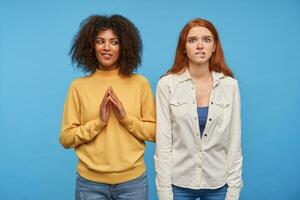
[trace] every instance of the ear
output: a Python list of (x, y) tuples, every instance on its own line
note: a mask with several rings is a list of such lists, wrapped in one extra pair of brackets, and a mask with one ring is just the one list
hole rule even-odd
[(213, 54), (215, 52), (216, 48), (216, 44), (214, 44), (213, 49)]

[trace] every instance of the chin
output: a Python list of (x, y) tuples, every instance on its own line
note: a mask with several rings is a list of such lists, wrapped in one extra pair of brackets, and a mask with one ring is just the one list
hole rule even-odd
[(111, 68), (113, 64), (110, 63), (101, 64), (103, 65), (103, 67), (107, 68)]
[(112, 67), (114, 63), (110, 63), (104, 62), (100, 64), (105, 68), (111, 68)]
[(208, 62), (208, 59), (200, 59), (202, 60), (198, 59), (194, 61), (193, 62), (198, 65), (204, 64)]

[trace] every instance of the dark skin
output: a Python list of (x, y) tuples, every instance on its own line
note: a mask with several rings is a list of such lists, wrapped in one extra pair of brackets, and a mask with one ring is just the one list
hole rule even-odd
[(112, 87), (110, 86), (106, 91), (105, 95), (104, 96), (100, 105), (99, 117), (103, 122), (107, 123), (110, 115), (110, 106), (112, 106), (114, 112), (118, 120), (121, 120), (125, 118), (126, 117), (126, 113), (123, 105), (121, 101), (119, 100)]
[(118, 39), (123, 38), (119, 41), (120, 49), (120, 54), (122, 54), (122, 57), (118, 59), (120, 70), (120, 74), (127, 76), (133, 74), (141, 63), (142, 41), (138, 30), (133, 23), (126, 18), (120, 15), (105, 16), (97, 15), (93, 15), (84, 20), (81, 26), (79, 31), (76, 35), (74, 39), (70, 53), (72, 61), (77, 67), (81, 69), (85, 72), (93, 73), (97, 70), (99, 61), (96, 56), (90, 56), (97, 53), (95, 46), (92, 45), (92, 41), (96, 39), (100, 32), (107, 30), (111, 30)]
[[(107, 71), (115, 70), (116, 68), (120, 68), (117, 66), (117, 62), (119, 55), (120, 48), (119, 43), (115, 43), (115, 41), (117, 37), (111, 29), (109, 29), (98, 33), (98, 37), (101, 43), (95, 42), (95, 48), (97, 51), (99, 68), (102, 70)], [(110, 115), (110, 106), (112, 107), (115, 114), (118, 120), (122, 120), (126, 117), (126, 113), (124, 107), (122, 103), (118, 98), (113, 89), (110, 85), (105, 93), (105, 94), (100, 105), (99, 117), (103, 122), (107, 123)], [(103, 56), (104, 52), (112, 56), (107, 57)]]

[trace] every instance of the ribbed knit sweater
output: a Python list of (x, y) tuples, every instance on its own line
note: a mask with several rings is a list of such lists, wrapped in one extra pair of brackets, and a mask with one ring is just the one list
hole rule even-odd
[[(111, 71), (104, 71), (98, 70), (94, 73), (88, 76), (74, 80), (71, 84), (65, 103), (62, 120), (60, 139), (61, 144), (66, 148), (75, 148), (78, 159), (77, 173), (81, 176), (92, 181), (110, 184), (115, 184), (125, 182), (136, 178), (145, 172), (144, 156), (145, 144), (144, 140), (151, 141), (155, 141), (155, 108), (154, 101), (149, 83), (143, 76), (135, 74), (128, 76), (121, 76), (118, 69)], [(123, 120), (118, 120), (114, 113), (111, 107), (109, 121), (105, 124), (99, 117), (99, 111), (102, 100), (106, 91), (109, 86), (111, 86), (119, 99), (122, 102), (126, 112), (126, 116)]]

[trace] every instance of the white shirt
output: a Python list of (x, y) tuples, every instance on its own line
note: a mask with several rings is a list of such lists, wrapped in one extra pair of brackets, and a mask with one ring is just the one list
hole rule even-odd
[(228, 184), (226, 196), (226, 200), (238, 200), (240, 191), (242, 187), (242, 176), (241, 126), (240, 107), (240, 97), (238, 83), (235, 79), (222, 75), (224, 74), (212, 71), (213, 83), (213, 88), (210, 95), (208, 116), (202, 139), (200, 136), (200, 131), (198, 121), (195, 84), (187, 69), (183, 74), (169, 74), (161, 78), (158, 83), (156, 92), (157, 120), (156, 149), (155, 158), (156, 178), (156, 183), (159, 200), (173, 200), (172, 184), (181, 187), (193, 189), (216, 189)]

